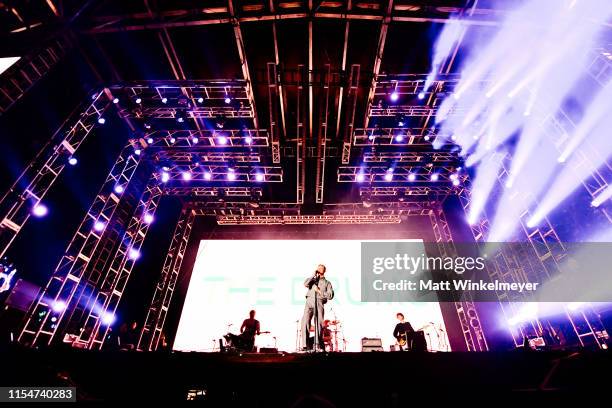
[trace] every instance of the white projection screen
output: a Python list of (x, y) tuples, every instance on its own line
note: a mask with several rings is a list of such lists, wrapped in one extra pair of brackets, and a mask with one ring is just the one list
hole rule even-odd
[(248, 317), (248, 311), (254, 308), (262, 330), (272, 334), (257, 336), (256, 347), (277, 347), (279, 351), (295, 352), (299, 323), (303, 313), (305, 289), (302, 282), (312, 274), (319, 263), (327, 266), (326, 278), (332, 282), (336, 297), (326, 305), (325, 318), (341, 321), (340, 349), (348, 352), (361, 351), (361, 337), (380, 337), (386, 351), (395, 342), (392, 333), (396, 323), (396, 313), (401, 311), (416, 330), (423, 327), (430, 350), (450, 351), (439, 303), (376, 303), (360, 302), (360, 240), (201, 240), (172, 349), (179, 351), (218, 351), (218, 340), (228, 332), (238, 334), (242, 321)]

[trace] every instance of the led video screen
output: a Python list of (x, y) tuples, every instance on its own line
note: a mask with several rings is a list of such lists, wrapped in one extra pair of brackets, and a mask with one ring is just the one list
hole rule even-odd
[(200, 242), (173, 347), (176, 351), (218, 351), (219, 339), (228, 333), (238, 334), (242, 323), (251, 309), (256, 310), (256, 319), (260, 321), (262, 331), (271, 332), (257, 337), (256, 347), (274, 347), (282, 351), (292, 352), (297, 349), (300, 323), (304, 308), (306, 290), (304, 280), (313, 275), (318, 263), (327, 266), (326, 278), (333, 284), (335, 296), (325, 307), (325, 319), (339, 322), (334, 328), (333, 340), (339, 351), (361, 351), (361, 338), (381, 338), (385, 351), (395, 344), (393, 330), (397, 322), (395, 313), (402, 312), (415, 330), (423, 329), (430, 350), (450, 351), (448, 340), (439, 304), (434, 302), (406, 303), (361, 302), (360, 240), (204, 240)]

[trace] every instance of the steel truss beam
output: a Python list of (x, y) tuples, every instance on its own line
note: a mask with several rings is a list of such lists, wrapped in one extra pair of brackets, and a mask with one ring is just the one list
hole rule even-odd
[[(463, 294), (464, 299), (453, 302), (459, 319), (467, 349), (469, 351), (488, 351), (488, 346), (475, 304), (471, 298), (470, 292)], [(439, 206), (430, 212), (430, 217), (435, 239), (438, 245), (438, 249), (442, 257), (457, 255), (452, 236), (443, 209)]]
[[(130, 200), (135, 193), (128, 187), (138, 168), (140, 158), (133, 154), (133, 145), (128, 145), (123, 149), (91, 206), (74, 235), (45, 288), (27, 318), (18, 340), (22, 343), (31, 345), (40, 344), (51, 344), (60, 325), (70, 326), (62, 321), (66, 317), (73, 321), (74, 311), (89, 306), (94, 289), (98, 287), (99, 281), (103, 273), (107, 258), (111, 256), (126, 217), (121, 212), (122, 201)], [(119, 185), (124, 191), (117, 193)], [(82, 317), (78, 312), (76, 318)], [(73, 333), (78, 336), (79, 332)]]
[(296, 224), (327, 224), (395, 224), (401, 222), (400, 216), (394, 215), (354, 215), (350, 216), (338, 215), (329, 216), (323, 215), (306, 215), (284, 216), (257, 216), (228, 215), (216, 217), (219, 225), (260, 225), (281, 224), (285, 225)]
[[(377, 105), (371, 106), (369, 110), (369, 117), (398, 117), (402, 115), (406, 117), (425, 117), (436, 116), (439, 110), (439, 106), (429, 107), (430, 106), (410, 105), (387, 105), (381, 103)], [(452, 115), (465, 114), (464, 110), (456, 105), (455, 105), (448, 109), (447, 115)]]
[(235, 166), (223, 165), (197, 164), (192, 164), (185, 166), (172, 166), (168, 168), (167, 173), (169, 177), (167, 182), (184, 181), (184, 172), (190, 172), (190, 179), (187, 181), (194, 182), (198, 181), (205, 182), (212, 182), (219, 181), (228, 182), (228, 175), (232, 173), (235, 178), (231, 182), (246, 182), (261, 183), (272, 182), (279, 183), (283, 181), (283, 171), (282, 167), (263, 166), (243, 166), (239, 165)]
[[(272, 153), (272, 160), (275, 164), (280, 163), (280, 131), (278, 127), (278, 119), (277, 98), (279, 101), (282, 116), (283, 132), (285, 128), (285, 124), (283, 110), (283, 99), (281, 86), (278, 82), (276, 69), (278, 64), (268, 63), (267, 66), (267, 74), (268, 96), (270, 120), (270, 129)], [(275, 49), (277, 49), (276, 44), (276, 34), (275, 37)]]
[[(435, 166), (431, 165), (416, 165), (412, 166), (400, 165), (394, 166), (391, 173), (393, 176), (391, 182), (385, 178), (389, 173), (389, 166), (339, 166), (337, 181), (342, 182), (365, 183), (393, 183), (398, 182), (421, 183), (431, 183), (434, 185), (440, 185), (449, 184), (453, 181), (450, 177), (457, 173), (455, 166), (441, 165)], [(437, 181), (431, 181), (431, 175), (435, 173), (439, 175)], [(359, 177), (363, 177), (362, 181)]]
[[(559, 278), (560, 263), (568, 256), (567, 251), (549, 220), (545, 217), (538, 227), (532, 228), (525, 226), (532, 215), (528, 209), (523, 209), (519, 219), (521, 229), (527, 242), (522, 246), (518, 243), (510, 247), (504, 246), (489, 256), (492, 260), (491, 267), (487, 267), (487, 272), (492, 280), (498, 280), (508, 282), (538, 282), (542, 283)], [(565, 314), (582, 346), (586, 345), (589, 339), (601, 348), (605, 341), (600, 335), (604, 327), (599, 316), (588, 307), (577, 311), (572, 311), (566, 308)], [(509, 328), (516, 347), (522, 346), (524, 337), (534, 335), (539, 336), (544, 326), (551, 325), (547, 320), (537, 318), (528, 322)], [(503, 313), (508, 320), (517, 315), (520, 311), (521, 302), (526, 301), (523, 296), (502, 291), (497, 293)], [(483, 213), (478, 221), (471, 226), (472, 233), (476, 241), (485, 245), (490, 225), (487, 215)], [(511, 157), (508, 153), (502, 163), (497, 179), (500, 186), (504, 186), (509, 174), (508, 170)], [(471, 194), (467, 181), (466, 186), (459, 191), (459, 198), (467, 216), (471, 203)], [(533, 208), (537, 207), (537, 202), (533, 198), (532, 202)]]
[(263, 193), (261, 188), (257, 187), (245, 187), (241, 186), (231, 187), (210, 187), (192, 186), (188, 187), (166, 186), (163, 190), (163, 195), (174, 196), (207, 197), (239, 197), (254, 198), (261, 197)]
[(415, 165), (422, 164), (420, 165), (431, 163), (435, 164), (439, 163), (446, 164), (459, 164), (460, 161), (456, 153), (445, 152), (437, 150), (439, 151), (426, 151), (420, 152), (416, 151), (408, 152), (388, 152), (384, 151), (370, 152), (364, 152), (362, 159), (363, 163), (380, 163), (384, 162), (405, 163), (414, 163)]
[(75, 153), (94, 127), (109, 105), (109, 92), (106, 90), (95, 93), (92, 101), (88, 101), (81, 109), (76, 111), (64, 122), (47, 143), (19, 176), (8, 192), (0, 200), (0, 257), (3, 256), (30, 216), (32, 208), (43, 199), (64, 168), (68, 158)]
[(324, 101), (320, 109), (319, 122), (319, 130), (317, 134), (317, 163), (315, 187), (315, 199), (316, 203), (323, 203), (325, 174), (325, 166), (328, 123), (330, 90), (331, 70), (331, 66), (326, 64), (327, 77), (326, 84), (324, 88)]
[[(239, 23), (264, 21), (273, 21), (310, 18), (323, 19), (382, 21), (386, 18), (395, 23), (447, 23), (451, 21), (451, 17), (462, 11), (464, 7), (425, 7), (414, 5), (396, 4), (392, 9), (392, 14), (386, 9), (381, 11), (380, 7), (373, 9), (369, 8), (369, 3), (365, 3), (365, 9), (359, 3), (351, 8), (346, 6), (338, 6), (336, 2), (328, 2), (321, 4), (317, 11), (313, 12), (308, 9), (306, 1), (292, 2), (292, 7), (289, 12), (278, 12), (272, 8), (267, 12), (243, 11), (242, 15), (237, 19)], [(152, 19), (148, 13), (136, 13), (117, 15), (97, 16), (92, 19), (97, 25), (83, 30), (87, 33), (94, 34), (128, 31), (150, 30), (164, 28), (189, 27), (233, 23), (226, 6), (213, 9), (207, 8), (195, 10), (166, 10), (156, 13), (156, 19)], [(476, 25), (483, 26), (495, 26), (499, 24), (500, 11), (495, 9), (478, 8), (473, 11), (473, 18), (461, 20), (461, 24), (468, 26)], [(157, 18), (167, 19), (160, 22)]]
[[(423, 134), (422, 128), (403, 128), (363, 128), (355, 129), (353, 137), (355, 147), (380, 146), (414, 146), (412, 145), (426, 146), (431, 149), (431, 144), (437, 135), (436, 131), (430, 129), (427, 133)], [(402, 140), (397, 140), (399, 135)]]
[(224, 129), (222, 130), (155, 130), (147, 132), (143, 138), (144, 146), (147, 147), (170, 149), (175, 148), (188, 148), (192, 149), (204, 147), (217, 147), (222, 148), (233, 147), (252, 148), (269, 146), (269, 134), (267, 130), (263, 129)]
[[(300, 83), (297, 88), (297, 96), (296, 119), (297, 126), (296, 133), (296, 201), (299, 204), (303, 204), (304, 200), (306, 173), (306, 152), (308, 128), (310, 124), (308, 120), (309, 109), (308, 94), (305, 90), (306, 84)], [(308, 77), (309, 73), (305, 71), (305, 65), (299, 65), (298, 67), (303, 77)]]
[(176, 226), (167, 255), (164, 262), (160, 276), (156, 284), (152, 300), (148, 309), (144, 325), (143, 325), (137, 346), (137, 350), (144, 351), (153, 351), (157, 349), (164, 336), (163, 331), (165, 321), (175, 290), (187, 246), (192, 229), (195, 216), (195, 211), (184, 206)]
[(342, 164), (348, 164), (350, 159), (351, 149), (353, 141), (353, 134), (355, 117), (356, 111), (357, 95), (359, 88), (360, 65), (354, 63), (351, 68), (347, 90), (345, 121), (342, 149), (342, 156), (341, 160)]
[(391, 197), (398, 199), (407, 196), (430, 196), (434, 195), (445, 196), (451, 195), (457, 193), (457, 189), (450, 186), (412, 186), (408, 187), (368, 187), (360, 188), (359, 192), (360, 196), (367, 197)]
[(69, 32), (54, 39), (42, 49), (31, 55), (25, 56), (18, 61), (10, 68), (0, 76), (0, 116), (4, 113), (20, 99), (62, 59), (73, 46), (73, 41), (70, 37)]

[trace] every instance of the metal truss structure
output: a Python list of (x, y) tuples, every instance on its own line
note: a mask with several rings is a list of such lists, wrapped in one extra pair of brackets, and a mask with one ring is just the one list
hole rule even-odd
[[(174, 80), (121, 82), (118, 76), (67, 120), (0, 201), (0, 257), (5, 253), (28, 219), (33, 207), (40, 203), (59, 176), (67, 158), (74, 154), (100, 118), (114, 113), (129, 123), (133, 132), (25, 322), (18, 341), (30, 345), (49, 344), (71, 334), (85, 348), (100, 350), (162, 196), (180, 196), (184, 205), (152, 297), (138, 344), (138, 350), (155, 350), (163, 340), (164, 325), (182, 267), (184, 255), (196, 217), (214, 217), (219, 225), (376, 224), (398, 224), (410, 216), (429, 217), (441, 254), (454, 254), (453, 238), (440, 203), (449, 195), (458, 195), (466, 209), (470, 204), (469, 181), (459, 170), (461, 160), (452, 148), (433, 149), (432, 143), (439, 134), (432, 124), (443, 98), (452, 93), (459, 77), (449, 73), (454, 58), (445, 61), (422, 103), (415, 101), (425, 81), (425, 75), (380, 73), (390, 23), (446, 23), (465, 8), (409, 5), (402, 1), (358, 2), (267, 1), (246, 3), (229, 0), (221, 6), (189, 10), (151, 9), (145, 1), (146, 11), (121, 15), (95, 15), (76, 29), (87, 35), (148, 30), (157, 33)], [(231, 26), (243, 78), (234, 79), (188, 80), (168, 30), (180, 27), (195, 27), (215, 24)], [(549, 226), (524, 230), (528, 242), (543, 244), (549, 252), (539, 254), (540, 264), (521, 264), (522, 254), (498, 253), (499, 268), (488, 272), (505, 280), (521, 281), (542, 265), (552, 275), (563, 254), (556, 232)], [(328, 64), (316, 67), (313, 49), (313, 20), (341, 19), (345, 27), (340, 70), (335, 73)], [(297, 66), (286, 68), (279, 55), (277, 27), (281, 20), (306, 19), (308, 42), (307, 59)], [(246, 22), (268, 21), (272, 26), (275, 57), (260, 70), (249, 66), (242, 30)], [(380, 26), (370, 72), (363, 65), (346, 62), (351, 23), (358, 20), (377, 22)], [(489, 349), (474, 300), (467, 298), (454, 303), (468, 351), (481, 351)], [(568, 316), (584, 345), (592, 338), (599, 344), (597, 319), (585, 311)], [(461, 24), (491, 26), (499, 23), (499, 10), (472, 8), (471, 17)], [(345, 204), (331, 203), (325, 182), (332, 182), (350, 190)], [(584, 184), (593, 197), (606, 188), (610, 174), (596, 174)], [(490, 224), (485, 216), (471, 228), (476, 242), (485, 242)], [(19, 94), (0, 85), (0, 114), (17, 99)], [(598, 60), (588, 68), (594, 79), (603, 82), (612, 72)], [(507, 317), (513, 315), (518, 300), (500, 292), (499, 297)], [(278, 202), (271, 190), (278, 187), (293, 188), (290, 202)], [(519, 327), (514, 335), (517, 345), (525, 333), (542, 329), (538, 321), (527, 327)], [(267, 100), (255, 102), (254, 86), (264, 87)], [(401, 103), (390, 105), (384, 101), (393, 90), (399, 94)], [(302, 210), (305, 205), (318, 208), (316, 214)], [(459, 115), (466, 113), (455, 109), (448, 114)], [(268, 110), (257, 112), (266, 102)], [(362, 99), (366, 105), (357, 109)]]
[(72, 48), (74, 40), (69, 33), (65, 33), (51, 40), (45, 47), (22, 58), (0, 76), (0, 116), (4, 113), (20, 99), (62, 59), (68, 52)]

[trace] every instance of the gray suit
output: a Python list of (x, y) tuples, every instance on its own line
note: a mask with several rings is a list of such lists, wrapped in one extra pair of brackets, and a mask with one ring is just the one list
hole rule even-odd
[[(306, 349), (310, 328), (310, 323), (316, 311), (318, 323), (318, 330), (319, 338), (321, 338), (322, 329), (324, 317), (324, 305), (328, 300), (332, 300), (334, 296), (333, 288), (331, 283), (323, 277), (319, 279), (317, 286), (321, 292), (320, 296), (315, 290), (315, 284), (307, 291), (304, 312), (301, 322), (301, 347)], [(307, 287), (312, 278), (307, 278), (303, 284)]]

